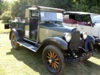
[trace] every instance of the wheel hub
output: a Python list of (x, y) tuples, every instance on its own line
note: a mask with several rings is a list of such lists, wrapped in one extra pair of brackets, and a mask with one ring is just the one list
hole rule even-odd
[(51, 59), (48, 60), (50, 64), (51, 63), (54, 61)]

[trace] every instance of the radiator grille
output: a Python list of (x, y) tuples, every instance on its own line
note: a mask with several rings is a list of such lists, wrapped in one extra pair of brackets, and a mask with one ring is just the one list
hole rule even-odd
[(71, 42), (70, 40), (69, 46), (71, 50), (77, 50), (79, 48), (80, 44), (80, 32), (79, 31), (75, 31), (72, 35)]

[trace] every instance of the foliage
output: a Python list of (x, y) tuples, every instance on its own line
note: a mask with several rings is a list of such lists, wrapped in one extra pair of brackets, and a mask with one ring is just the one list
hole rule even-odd
[(11, 12), (9, 11), (4, 12), (1, 16), (1, 20), (2, 18), (3, 22), (9, 22), (9, 21), (11, 18)]
[(31, 2), (32, 4), (32, 0), (20, 0), (16, 2), (15, 2), (12, 8), (11, 15), (12, 13), (12, 17), (13, 16), (24, 18), (25, 14), (25, 9), (26, 9), (28, 5), (30, 5)]
[(3, 1), (1, 0), (0, 1), (0, 15), (2, 11), (2, 5)]
[(70, 10), (83, 11), (87, 12), (100, 13), (99, 6), (100, 8), (100, 1), (98, 0), (93, 1), (95, 0), (19, 0), (13, 4), (11, 12), (13, 17), (14, 16), (24, 18), (25, 12), (25, 8), (26, 10), (27, 6), (35, 5), (48, 6), (52, 7), (61, 8), (66, 10)]
[(9, 10), (9, 3), (8, 2), (4, 0), (0, 0), (0, 15), (5, 11)]
[(100, 13), (100, 8), (97, 6), (93, 6), (90, 8), (90, 12), (99, 13)]
[[(88, 11), (88, 6), (83, 4), (75, 4), (72, 6), (72, 10), (77, 11), (84, 11), (82, 10), (87, 11)], [(80, 5), (81, 5), (81, 6), (80, 7)]]
[(25, 13), (25, 9), (28, 7), (26, 6), (35, 5), (48, 6), (53, 7), (62, 8), (67, 10), (67, 7), (69, 10), (71, 3), (71, 1), (67, 0), (56, 0), (58, 1), (54, 0), (20, 0), (16, 2), (15, 2), (12, 8), (12, 11), (11, 12), (13, 16), (15, 16), (19, 17), (24, 18)]
[(77, 0), (72, 6), (72, 10), (81, 11), (83, 11), (95, 13), (100, 13), (99, 6), (100, 8), (100, 1), (98, 0), (93, 1), (95, 0)]

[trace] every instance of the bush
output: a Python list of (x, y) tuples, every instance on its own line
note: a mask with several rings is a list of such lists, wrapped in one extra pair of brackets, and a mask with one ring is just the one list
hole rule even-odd
[(9, 20), (11, 19), (11, 12), (9, 11), (5, 11), (1, 16), (1, 18), (5, 24), (6, 23), (10, 21)]

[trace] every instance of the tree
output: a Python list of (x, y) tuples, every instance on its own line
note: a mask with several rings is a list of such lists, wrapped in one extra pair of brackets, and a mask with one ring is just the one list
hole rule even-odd
[(72, 0), (34, 0), (34, 4), (38, 5), (47, 6), (53, 7), (67, 9), (65, 10), (70, 10), (71, 8)]
[(29, 0), (20, 0), (16, 2), (15, 2), (13, 6), (12, 7), (12, 11), (11, 9), (12, 16), (16, 16), (19, 17), (24, 18), (25, 14), (25, 9), (28, 7), (26, 7), (29, 3), (28, 4)]
[(1, 0), (0, 1), (0, 16), (2, 12), (2, 5), (3, 1)]
[(83, 11), (95, 13), (100, 13), (99, 6), (100, 8), (100, 0), (94, 0), (96, 1), (92, 0), (75, 0), (73, 6), (72, 4), (72, 9), (78, 11)]
[(18, 0), (17, 3), (16, 1), (12, 7), (12, 15), (17, 16), (23, 18), (24, 18), (25, 12), (25, 10), (27, 7), (28, 6), (36, 5), (47, 6), (53, 7), (60, 8), (67, 10), (73, 10), (82, 11), (91, 12), (100, 13), (99, 6), (100, 8), (100, 0), (94, 0), (96, 1), (92, 0)]
[(1, 0), (0, 1), (0, 16), (5, 10), (6, 12), (9, 8), (9, 5), (7, 1)]

